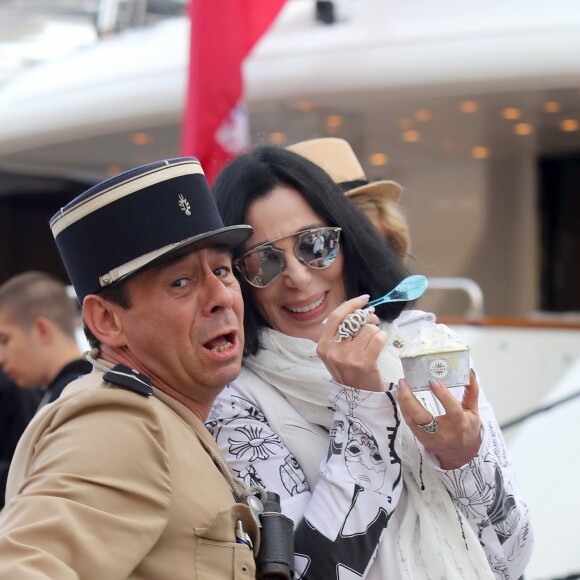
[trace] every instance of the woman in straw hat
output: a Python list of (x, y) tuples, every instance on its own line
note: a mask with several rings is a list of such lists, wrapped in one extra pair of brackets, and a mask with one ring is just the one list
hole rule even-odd
[(368, 181), (361, 165), (349, 143), (343, 139), (329, 137), (308, 140), (291, 145), (288, 149), (308, 159), (326, 171), (355, 206), (365, 213), (384, 239), (404, 258), (410, 253), (410, 236), (408, 222), (399, 205), (403, 189), (399, 183), (389, 180)]
[[(235, 159), (219, 175), (213, 190), (225, 224), (251, 224), (254, 232), (235, 257), (245, 301), (245, 354), (241, 376), (224, 390), (212, 408), (207, 425), (239, 477), (249, 484), (259, 484), (281, 496), (282, 511), (295, 521), (295, 564), (298, 578), (396, 580), (519, 578), (529, 559), (532, 541), (526, 506), (519, 493), (496, 419), (472, 371), (469, 385), (449, 391), (437, 380), (417, 400), (403, 377), (397, 348), (434, 316), (425, 315), (399, 329), (398, 323), (404, 302), (379, 305), (375, 312), (364, 307), (370, 296), (377, 297), (393, 287), (408, 274), (398, 254), (383, 241), (366, 217), (350, 203), (326, 172), (297, 153), (276, 147), (262, 147)], [(325, 241), (321, 260), (314, 253), (314, 239), (319, 232)], [(256, 277), (258, 263), (262, 274)]]

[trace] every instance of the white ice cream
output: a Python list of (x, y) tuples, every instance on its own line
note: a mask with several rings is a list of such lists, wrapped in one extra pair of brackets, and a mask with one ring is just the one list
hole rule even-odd
[(470, 348), (457, 333), (445, 325), (432, 323), (434, 324), (426, 326), (420, 328), (418, 336), (411, 342), (405, 345), (400, 354), (400, 358), (410, 358), (439, 353), (464, 351)]

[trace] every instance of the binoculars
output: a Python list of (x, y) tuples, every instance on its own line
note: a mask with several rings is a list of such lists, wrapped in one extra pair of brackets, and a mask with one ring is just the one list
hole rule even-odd
[(256, 559), (257, 575), (257, 580), (290, 580), (294, 578), (294, 558), (293, 521), (281, 513), (280, 498), (278, 494), (271, 492), (267, 492), (267, 499), (264, 503), (264, 510), (259, 516), (261, 527), (261, 539), (259, 552)]

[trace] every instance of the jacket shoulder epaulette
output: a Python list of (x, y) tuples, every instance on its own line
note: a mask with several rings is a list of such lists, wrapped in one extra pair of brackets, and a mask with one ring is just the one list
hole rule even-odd
[(118, 364), (103, 375), (103, 379), (108, 382), (141, 395), (145, 396), (149, 396), (153, 395), (153, 391), (152, 382), (150, 378), (122, 364)]

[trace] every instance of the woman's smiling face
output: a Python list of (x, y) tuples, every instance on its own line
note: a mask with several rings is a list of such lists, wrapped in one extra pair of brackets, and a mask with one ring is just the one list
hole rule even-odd
[(322, 332), (322, 321), (338, 306), (346, 299), (343, 277), (343, 259), (341, 251), (332, 265), (324, 269), (315, 269), (307, 266), (298, 260), (294, 252), (297, 239), (291, 235), (304, 230), (328, 225), (318, 216), (298, 191), (285, 186), (278, 186), (265, 196), (255, 200), (249, 205), (245, 222), (253, 227), (254, 233), (247, 243), (248, 248), (287, 236), (272, 245), (283, 252), (287, 264), (282, 273), (274, 283), (266, 288), (250, 288), (257, 309), (272, 328), (290, 336), (305, 338), (318, 342)]

